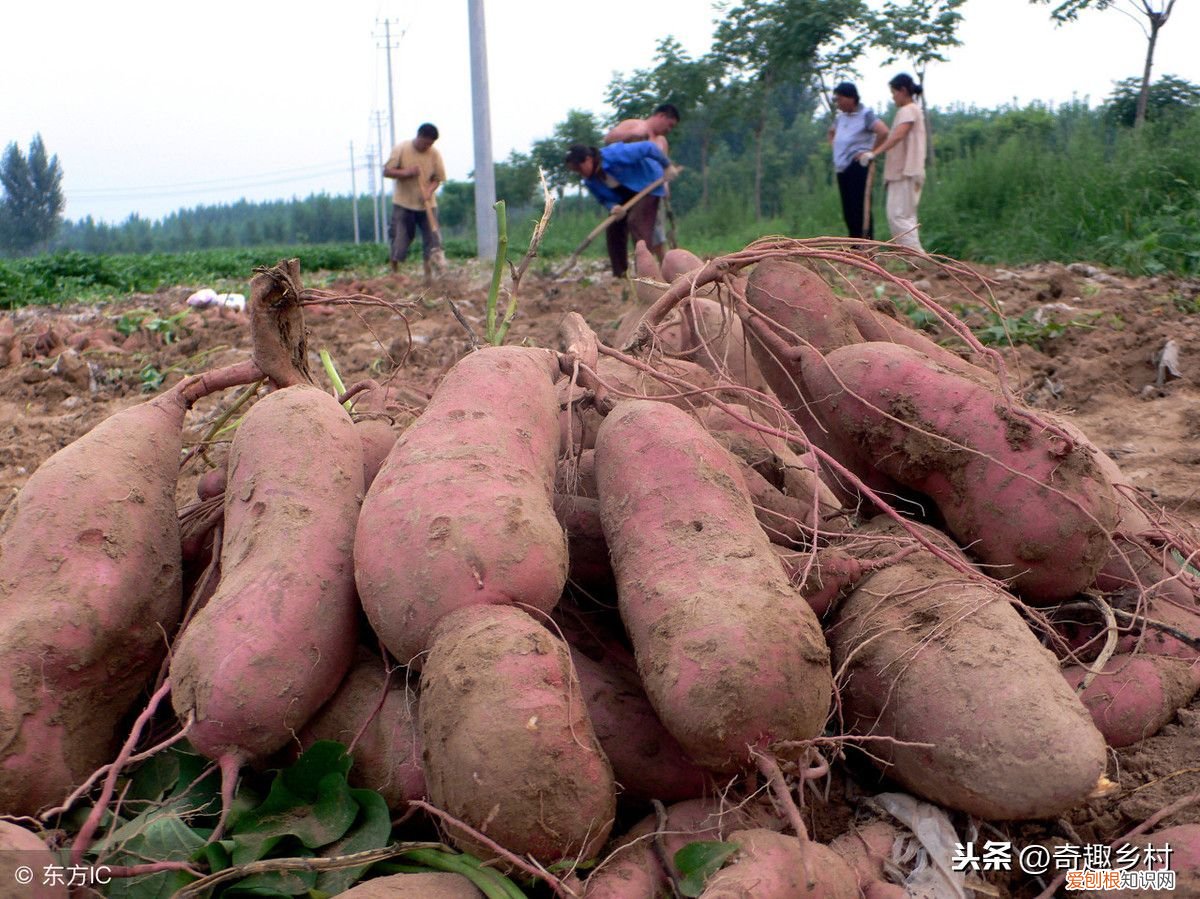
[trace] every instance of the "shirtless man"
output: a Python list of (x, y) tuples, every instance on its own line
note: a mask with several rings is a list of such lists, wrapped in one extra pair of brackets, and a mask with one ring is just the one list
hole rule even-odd
[(669, 157), (669, 147), (666, 135), (680, 122), (680, 114), (675, 106), (669, 103), (658, 106), (650, 117), (643, 119), (627, 119), (622, 121), (607, 133), (603, 140), (604, 144), (619, 142), (633, 142), (647, 140), (652, 141)]
[[(669, 144), (666, 136), (681, 121), (678, 109), (669, 102), (656, 107), (651, 116), (644, 119), (625, 119), (608, 132), (603, 139), (605, 145), (620, 142), (652, 141), (669, 158)], [(669, 188), (663, 203), (659, 205), (652, 237), (651, 250), (661, 263), (665, 253), (666, 230), (664, 220), (668, 214), (669, 200)]]

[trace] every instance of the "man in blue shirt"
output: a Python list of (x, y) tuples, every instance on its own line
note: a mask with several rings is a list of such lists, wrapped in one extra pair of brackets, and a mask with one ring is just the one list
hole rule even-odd
[[(599, 149), (580, 144), (571, 145), (565, 160), (567, 167), (581, 176), (585, 185), (594, 197), (611, 212), (619, 213), (620, 207), (636, 194), (665, 175), (669, 181), (676, 171), (663, 151), (652, 140), (630, 143), (614, 143)], [(630, 236), (635, 241), (642, 240), (651, 245), (659, 201), (665, 192), (664, 185), (659, 185), (606, 230), (606, 241), (613, 274), (617, 278), (625, 276), (628, 266), (628, 243)]]

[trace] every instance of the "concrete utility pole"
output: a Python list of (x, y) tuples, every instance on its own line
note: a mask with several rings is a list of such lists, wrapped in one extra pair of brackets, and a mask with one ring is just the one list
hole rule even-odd
[(390, 157), (391, 148), (384, 149), (382, 141), (382, 126), (383, 114), (381, 110), (374, 113), (379, 151), (379, 163), (380, 177), (379, 200), (381, 231), (383, 236), (379, 242), (387, 243), (387, 230), (391, 211), (386, 202), (386, 180), (382, 175), (382, 171), (386, 162)]
[(355, 159), (354, 154), (353, 141), (350, 141), (350, 170), (352, 186), (352, 211), (354, 242), (356, 245), (360, 243), (360, 233), (358, 211), (358, 198), (356, 185)]
[[(396, 145), (396, 139), (393, 94), (393, 84), (391, 60), (391, 50), (399, 46), (398, 40), (393, 45), (390, 34), (390, 26), (397, 20), (385, 19), (381, 21), (377, 19), (377, 24), (383, 24), (385, 31), (385, 38), (383, 46), (386, 54), (387, 66), (388, 110), (389, 115), (391, 148)], [(399, 37), (403, 37), (404, 32), (402, 30)]]
[(475, 200), (477, 242), (477, 257), (483, 259), (494, 259), (497, 253), (498, 233), (495, 209), (495, 184), (490, 127), (490, 108), (488, 84), (486, 37), (483, 0), (468, 0), (474, 144)]
[(369, 146), (367, 152), (367, 159), (369, 188), (373, 201), (374, 242), (380, 242), (380, 237), (379, 216), (380, 212), (379, 205), (379, 194), (375, 191), (376, 169), (376, 165), (374, 149)]

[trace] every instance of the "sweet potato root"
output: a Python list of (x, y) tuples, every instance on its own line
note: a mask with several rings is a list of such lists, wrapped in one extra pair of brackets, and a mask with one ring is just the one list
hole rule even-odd
[(417, 697), (415, 689), (408, 688), (403, 670), (395, 671), (389, 684), (383, 661), (379, 655), (360, 649), (355, 662), (334, 694), (311, 719), (299, 735), (299, 743), (305, 748), (319, 740), (334, 740), (352, 748), (353, 765), (349, 775), (351, 784), (379, 792), (393, 810), (404, 811), (408, 800), (423, 798), (426, 793), (417, 719)]
[[(522, 610), (508, 606), (465, 606), (443, 617), (433, 631), (430, 651), (422, 670), (420, 720), (426, 778), (431, 802), (518, 855), (531, 855), (543, 863), (594, 856), (607, 838), (615, 812), (615, 787), (611, 768), (593, 732), (567, 646)], [(461, 848), (486, 859), (494, 854), (450, 826), (451, 837)]]
[(655, 714), (634, 671), (627, 670), (608, 657), (596, 661), (576, 649), (571, 654), (595, 733), (613, 768), (614, 776), (623, 796), (645, 800), (658, 799), (665, 802), (675, 802), (699, 797), (715, 787), (704, 771), (688, 758), (678, 743), (666, 730)]
[[(1117, 654), (1111, 658), (1080, 697), (1109, 746), (1118, 748), (1132, 745), (1156, 733), (1173, 718), (1178, 710), (1188, 704), (1197, 691), (1198, 685), (1186, 662), (1157, 655), (1135, 655)], [(1087, 672), (1077, 665), (1064, 672), (1071, 689), (1077, 689)]]
[(826, 632), (841, 681), (840, 696), (849, 731), (877, 738), (866, 748), (885, 773), (911, 791), (943, 805), (989, 819), (1025, 819), (1054, 816), (1087, 798), (1105, 771), (1106, 751), (1103, 739), (1059, 672), (1057, 662), (1038, 642), (1005, 593), (987, 583), (972, 581), (923, 549), (864, 578), (842, 603)]
[(66, 794), (112, 756), (117, 725), (159, 665), (182, 613), (180, 534), (175, 502), (185, 411), (195, 399), (212, 390), (255, 379), (257, 368), (242, 368), (243, 377), (218, 375), (192, 377), (151, 401), (118, 412), (48, 459), (29, 479), (0, 522), (0, 677), (0, 811), (29, 815)]
[(693, 760), (715, 772), (732, 771), (749, 763), (751, 752), (780, 740), (802, 740), (816, 735), (824, 726), (831, 690), (827, 650), (813, 611), (794, 593), (757, 522), (736, 462), (692, 417), (663, 403), (632, 401), (620, 404), (602, 423), (595, 454), (603, 526), (617, 578), (621, 614), (634, 647), (644, 686), (659, 717)]
[(885, 475), (932, 498), (956, 540), (989, 566), (989, 574), (1010, 580), (1024, 597), (1046, 601), (1064, 600), (1090, 585), (1107, 557), (1117, 514), (1115, 495), (1088, 448), (1077, 443), (1067, 452), (1061, 439), (1006, 404), (999, 394), (935, 363), (917, 351), (897, 344), (872, 343), (843, 347), (822, 356), (811, 351), (803, 355), (803, 375), (807, 390), (822, 397), (816, 408), (821, 419), (842, 441), (853, 444)]
[(252, 407), (235, 436), (230, 453), (220, 587), (185, 630), (175, 648), (171, 664), (172, 700), (180, 720), (192, 720), (189, 737), (195, 749), (210, 757), (244, 761), (265, 757), (280, 749), (335, 691), (352, 662), (357, 638), (357, 607), (354, 593), (352, 552), (354, 525), (362, 493), (362, 444), (346, 411), (331, 396), (311, 386), (298, 385), (271, 393)]
[(521, 602), (548, 613), (557, 602), (567, 578), (567, 545), (551, 503), (558, 447), (558, 410), (553, 386), (558, 367), (550, 351), (512, 347), (482, 349), (464, 358), (447, 374), (420, 418), (401, 435), (363, 502), (355, 544), (356, 581), (365, 612), (380, 638), (400, 662), (419, 666), (433, 626), (449, 612), (466, 605)]
[(731, 861), (708, 880), (700, 899), (799, 899), (806, 896), (815, 899), (859, 899), (857, 875), (848, 864), (828, 847), (815, 842), (802, 842), (797, 838), (768, 830), (756, 829), (734, 832), (728, 840), (740, 848)]

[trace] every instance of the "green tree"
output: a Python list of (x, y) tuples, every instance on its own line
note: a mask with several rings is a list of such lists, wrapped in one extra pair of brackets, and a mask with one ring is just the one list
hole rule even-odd
[(40, 133), (32, 139), (27, 157), (14, 142), (9, 144), (0, 160), (0, 184), (3, 188), (3, 196), (0, 200), (0, 245), (11, 251), (23, 253), (45, 247), (60, 228), (65, 203), (61, 186), (62, 173), (57, 156), (48, 158)]
[[(929, 62), (946, 62), (942, 50), (962, 45), (956, 33), (962, 20), (960, 8), (966, 0), (914, 0), (908, 4), (888, 0), (878, 12), (871, 14), (869, 24), (872, 35), (872, 43), (889, 53), (883, 64), (888, 65), (903, 59), (911, 63), (918, 82), (925, 88)], [(927, 159), (933, 160), (932, 122), (928, 114), (926, 118), (927, 142)], [(929, 111), (927, 95), (923, 92), (921, 98), (922, 109)]]
[[(1114, 8), (1131, 16), (1141, 27), (1147, 40), (1147, 51), (1134, 116), (1134, 127), (1138, 128), (1145, 122), (1150, 94), (1151, 75), (1155, 50), (1160, 30), (1165, 26), (1173, 10), (1176, 0), (1124, 0), (1124, 4), (1116, 0), (1029, 0), (1036, 4), (1057, 4), (1051, 11), (1051, 17), (1059, 24), (1076, 20), (1081, 12), (1089, 8), (1100, 10)], [(1145, 24), (1138, 20), (1144, 18)]]
[(861, 20), (864, 7), (861, 0), (743, 0), (740, 4), (727, 10), (724, 18), (718, 22), (714, 42), (714, 55), (728, 73), (730, 91), (745, 108), (756, 110), (750, 125), (755, 145), (753, 203), (756, 219), (762, 216), (763, 139), (770, 114), (772, 95), (777, 85), (786, 81), (807, 82), (816, 72), (821, 59), (821, 50), (845, 34), (848, 24)]
[[(1147, 119), (1160, 119), (1167, 115), (1188, 109), (1200, 108), (1200, 85), (1166, 74), (1151, 86), (1148, 93), (1145, 113)], [(1130, 77), (1119, 82), (1105, 104), (1105, 111), (1109, 120), (1128, 127), (1136, 122), (1137, 106), (1141, 93), (1140, 78)]]
[(497, 199), (504, 199), (509, 210), (524, 206), (533, 201), (539, 191), (540, 183), (537, 164), (530, 155), (513, 150), (507, 159), (495, 164), (495, 183)]
[(533, 144), (530, 155), (533, 162), (545, 172), (548, 184), (558, 191), (560, 197), (570, 179), (570, 172), (566, 168), (563, 161), (569, 147), (576, 143), (599, 147), (603, 136), (598, 119), (593, 113), (577, 109), (570, 109), (564, 121), (557, 124), (551, 137), (540, 139)]

